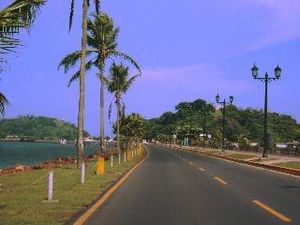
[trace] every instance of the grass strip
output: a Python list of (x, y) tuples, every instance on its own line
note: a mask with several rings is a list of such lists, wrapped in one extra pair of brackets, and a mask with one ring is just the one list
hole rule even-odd
[(80, 172), (75, 165), (69, 165), (53, 169), (54, 173), (54, 195), (53, 199), (58, 201), (49, 203), (44, 201), (47, 195), (48, 169), (37, 170), (29, 172), (16, 174), (5, 175), (0, 177), (0, 225), (24, 225), (28, 224), (33, 225), (58, 225), (63, 224), (75, 213), (81, 209), (86, 208), (91, 201), (96, 198), (110, 185), (114, 182), (124, 173), (140, 160), (142, 155), (129, 162), (123, 162), (119, 165), (116, 159), (114, 167), (110, 168), (110, 161), (106, 161), (106, 167), (105, 175), (101, 176), (94, 174), (96, 161), (87, 162), (86, 177), (86, 182), (82, 186), (80, 183)]
[(274, 166), (285, 167), (285, 168), (298, 169), (300, 170), (300, 161), (291, 161), (289, 162), (284, 162), (273, 164)]

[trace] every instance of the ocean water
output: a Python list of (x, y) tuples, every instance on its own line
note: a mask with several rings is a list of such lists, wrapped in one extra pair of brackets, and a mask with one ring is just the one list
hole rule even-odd
[[(74, 144), (69, 144), (63, 145), (51, 143), (33, 143), (11, 142), (0, 142), (0, 168), (11, 167), (17, 165), (32, 165), (41, 162), (58, 158), (66, 157), (70, 156), (72, 157), (76, 157), (76, 148)], [(85, 154), (87, 155), (96, 153), (97, 146), (95, 145), (85, 146)]]

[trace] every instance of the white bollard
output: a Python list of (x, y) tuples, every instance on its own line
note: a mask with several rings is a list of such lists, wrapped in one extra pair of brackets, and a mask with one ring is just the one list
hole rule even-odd
[(111, 162), (110, 166), (113, 167), (113, 161), (114, 159), (112, 154), (111, 157)]
[(84, 184), (85, 180), (85, 163), (83, 162), (81, 166), (81, 184)]
[(48, 175), (48, 201), (52, 201), (53, 199), (53, 171), (50, 171)]

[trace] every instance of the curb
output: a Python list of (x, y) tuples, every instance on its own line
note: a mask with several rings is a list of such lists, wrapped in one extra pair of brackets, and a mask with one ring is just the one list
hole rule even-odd
[(268, 165), (254, 162), (241, 160), (242, 159), (231, 158), (233, 157), (219, 155), (211, 153), (207, 153), (195, 150), (184, 149), (177, 147), (171, 147), (172, 149), (190, 152), (192, 152), (208, 156), (216, 158), (224, 159), (230, 161), (238, 163), (261, 168), (286, 174), (295, 176), (300, 177), (300, 170), (297, 170), (284, 167), (280, 167), (272, 165)]
[(65, 224), (66, 225), (84, 225), (87, 220), (92, 216), (95, 211), (99, 208), (108, 200), (109, 200), (112, 194), (119, 189), (132, 173), (148, 158), (149, 154), (148, 148), (144, 148), (146, 149), (146, 155), (137, 162), (137, 164), (133, 165), (129, 170), (124, 173), (113, 183), (100, 194), (100, 196), (94, 200), (92, 200), (90, 204), (88, 204), (87, 208), (83, 209), (80, 210), (71, 217)]

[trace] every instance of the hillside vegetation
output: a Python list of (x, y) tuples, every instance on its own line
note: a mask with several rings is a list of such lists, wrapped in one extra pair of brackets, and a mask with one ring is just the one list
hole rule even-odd
[[(211, 138), (210, 142), (217, 145), (220, 143), (222, 128), (222, 109), (217, 109), (211, 104), (202, 99), (198, 99), (193, 102), (180, 102), (175, 108), (175, 112), (166, 112), (159, 117), (148, 120), (148, 129), (146, 137), (148, 139), (155, 139), (168, 140), (172, 139), (172, 135), (175, 133), (178, 139), (182, 139), (185, 137), (190, 137), (194, 140), (201, 141), (200, 134), (211, 133)], [(225, 122), (226, 132), (225, 136), (228, 141), (233, 142), (253, 142), (262, 143), (263, 138), (264, 118), (263, 111), (249, 108), (245, 109), (239, 108), (233, 105), (226, 106), (226, 120)], [(300, 126), (295, 119), (290, 116), (276, 113), (268, 113), (268, 131), (270, 144), (281, 142), (288, 142), (300, 139)]]
[[(75, 125), (58, 119), (40, 116), (36, 117), (37, 116), (21, 116), (11, 119), (4, 119), (0, 121), (0, 137), (4, 138), (8, 136), (17, 136), (20, 138), (26, 137), (31, 139), (46, 140), (57, 140), (63, 138), (69, 140), (75, 140), (76, 138), (77, 129)], [(89, 135), (86, 131), (85, 136)]]

